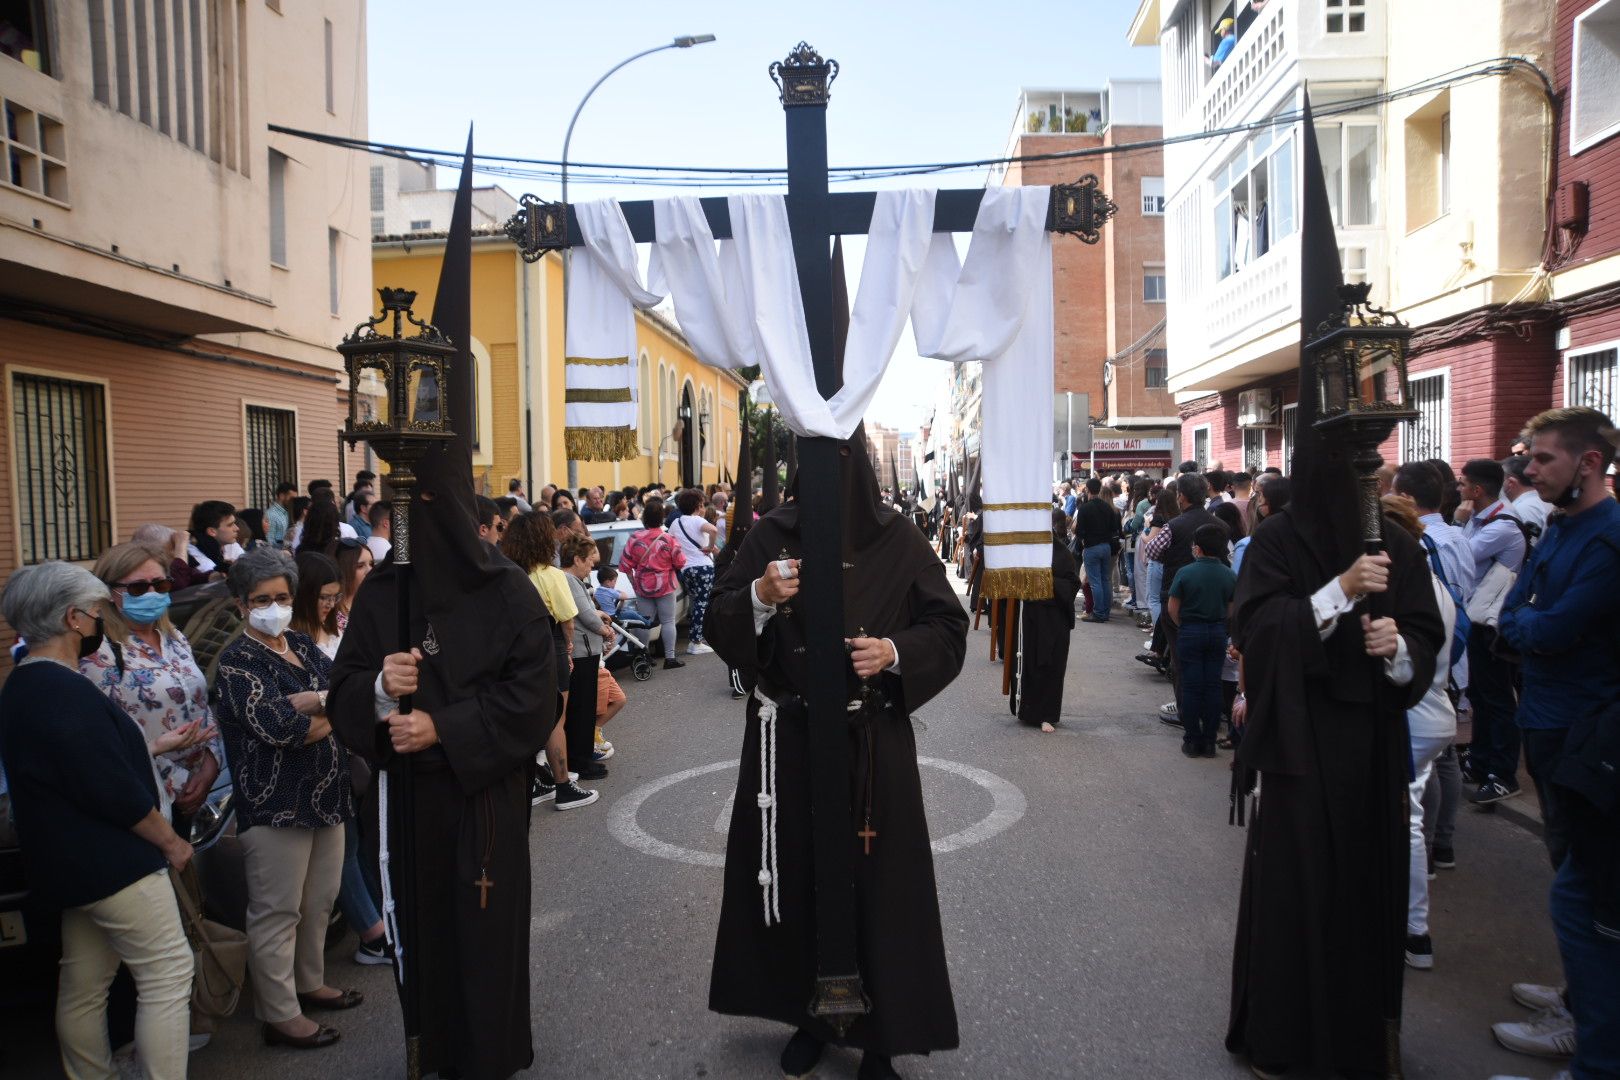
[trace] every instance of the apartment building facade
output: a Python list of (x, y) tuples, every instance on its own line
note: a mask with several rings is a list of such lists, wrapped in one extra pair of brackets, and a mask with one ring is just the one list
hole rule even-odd
[(334, 0), (289, 4), (251, 0), (212, 0), (174, 6), (156, 1), (43, 0), (11, 7), (19, 17), (0, 57), (0, 138), (8, 167), (0, 179), (0, 382), (9, 425), (0, 449), (9, 481), (0, 491), (0, 574), (51, 557), (86, 563), (148, 520), (184, 527), (192, 504), (208, 497), (262, 508), (280, 480), (341, 479), (338, 434), (347, 405), (335, 345), (372, 307), (363, 156), (267, 130), (273, 124), (363, 139), (367, 125), (365, 5)]
[[(1420, 419), (1399, 429), (1384, 448), (1386, 459), (1502, 457), (1527, 417), (1553, 403), (1559, 319), (1548, 305), (1556, 288), (1556, 107), (1535, 69), (1557, 81), (1553, 0), (1453, 1), (1416, 5), (1377, 0), (1306, 0), (1240, 5), (1238, 42), (1222, 64), (1211, 63), (1215, 27), (1235, 9), (1219, 0), (1143, 0), (1132, 29), (1132, 42), (1161, 46), (1167, 134), (1199, 137), (1166, 149), (1170, 381), (1182, 415), (1181, 455), (1208, 467), (1287, 468), (1298, 390), (1299, 111), (1308, 85), (1346, 280), (1371, 282), (1373, 302), (1396, 311), (1414, 328), (1410, 385)], [(1529, 63), (1461, 77), (1457, 72), (1508, 55)]]

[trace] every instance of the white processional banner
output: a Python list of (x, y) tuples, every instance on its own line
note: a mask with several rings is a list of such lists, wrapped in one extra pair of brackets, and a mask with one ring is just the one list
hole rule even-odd
[(583, 248), (568, 252), (570, 276), (565, 327), (565, 448), (569, 459), (607, 461), (635, 458), (640, 452), (635, 430), (637, 421), (638, 353), (635, 308), (649, 309), (663, 299), (640, 283), (636, 244), (616, 200), (575, 204), (574, 209), (584, 242)]
[(1046, 229), (1049, 187), (986, 188), (964, 263), (960, 264), (949, 234), (935, 234), (911, 315), (920, 354), (954, 362), (983, 361), (982, 435), (985, 565), (983, 591), (988, 597), (1051, 598), (1052, 505), (1049, 472), (1051, 445), (1048, 418), (1052, 415), (1054, 349), (1051, 238)]

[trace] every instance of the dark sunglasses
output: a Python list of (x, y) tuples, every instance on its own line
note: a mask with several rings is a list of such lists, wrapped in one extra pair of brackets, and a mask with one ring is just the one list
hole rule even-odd
[(150, 589), (162, 594), (170, 592), (173, 586), (172, 579), (165, 577), (156, 579), (117, 583), (109, 583), (109, 587), (114, 590), (127, 592), (130, 596), (139, 597), (145, 595)]

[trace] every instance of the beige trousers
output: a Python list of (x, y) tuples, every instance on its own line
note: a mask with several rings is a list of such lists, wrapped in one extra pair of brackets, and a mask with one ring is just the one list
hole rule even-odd
[(120, 963), (127, 965), (138, 987), (135, 1040), (140, 1061), (149, 1080), (183, 1080), (187, 1071), (193, 955), (184, 933), (167, 871), (151, 874), (100, 901), (62, 911), (62, 953), (56, 1019), (63, 1069), (69, 1080), (114, 1080), (119, 1074), (112, 1058), (107, 1027), (107, 994)]
[(250, 949), (250, 969), (257, 1017), (267, 1023), (281, 1023), (298, 1017), (303, 1012), (295, 994), (313, 992), (324, 984), (324, 955), (326, 932), (340, 886), (345, 834), (342, 825), (315, 828), (255, 826), (242, 832), (240, 839), (245, 856), (248, 897), (246, 927)]

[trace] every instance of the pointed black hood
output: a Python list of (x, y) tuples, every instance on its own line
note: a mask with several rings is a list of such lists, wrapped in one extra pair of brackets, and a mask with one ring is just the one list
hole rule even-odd
[(1336, 233), (1307, 92), (1302, 113), (1302, 220), (1300, 246), (1300, 328), (1299, 397), (1293, 455), (1289, 464), (1293, 495), (1287, 511), (1327, 572), (1336, 574), (1352, 563), (1361, 552), (1358, 487), (1350, 448), (1317, 430), (1316, 368), (1309, 346), (1324, 325), (1334, 319), (1343, 306), (1339, 293), (1343, 278)]
[(766, 410), (763, 417), (763, 443), (765, 451), (761, 463), (763, 472), (762, 481), (760, 514), (768, 513), (780, 504), (780, 482), (777, 470), (776, 435), (773, 420), (773, 410)]

